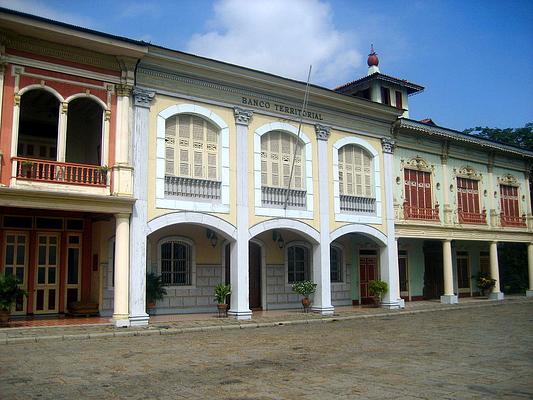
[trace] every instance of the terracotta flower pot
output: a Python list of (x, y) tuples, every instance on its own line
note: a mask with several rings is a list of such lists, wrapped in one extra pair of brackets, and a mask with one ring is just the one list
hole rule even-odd
[(225, 304), (217, 304), (217, 306), (219, 317), (227, 317), (227, 311), (229, 307), (229, 305)]
[(8, 311), (0, 310), (0, 327), (5, 327), (9, 326), (9, 324), (10, 312)]
[(310, 299), (307, 297), (305, 297), (301, 300), (304, 311), (304, 312), (308, 312), (310, 307), (311, 303)]

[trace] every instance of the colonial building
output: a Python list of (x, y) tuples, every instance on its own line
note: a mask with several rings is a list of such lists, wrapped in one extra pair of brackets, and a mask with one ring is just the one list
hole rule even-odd
[[(31, 295), (16, 308), (22, 314), (63, 313), (75, 301), (96, 303), (101, 315), (112, 316), (117, 326), (148, 324), (145, 289), (147, 271), (161, 276), (168, 293), (156, 306), (155, 313), (213, 312), (213, 286), (224, 281), (233, 285), (229, 314), (240, 319), (251, 318), (254, 309), (298, 308), (300, 299), (291, 291), (291, 283), (308, 279), (318, 283), (312, 309), (323, 314), (333, 314), (334, 307), (369, 302), (368, 281), (381, 278), (390, 285), (382, 306), (399, 309), (407, 299), (436, 298), (452, 304), (460, 297), (479, 293), (472, 276), (480, 269), (498, 277), (497, 242), (528, 242), (530, 282), (533, 275), (533, 227), (527, 171), (533, 152), (479, 139), (432, 124), (409, 119), (409, 96), (422, 91), (424, 87), (380, 73), (376, 53), (370, 52), (368, 76), (331, 90), (285, 78), (128, 39), (111, 36), (7, 10), (0, 11), (3, 72), (0, 147), (3, 153), (0, 195), (2, 234), (2, 272), (20, 276)], [(491, 298), (503, 298), (498, 281)]]

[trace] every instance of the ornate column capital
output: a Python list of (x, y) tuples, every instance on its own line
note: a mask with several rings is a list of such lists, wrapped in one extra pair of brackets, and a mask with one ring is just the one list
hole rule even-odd
[(117, 96), (124, 97), (129, 97), (132, 93), (133, 88), (131, 85), (125, 84), (117, 84), (115, 87), (115, 92)]
[(68, 109), (69, 103), (67, 102), (62, 102), (61, 105), (61, 112), (62, 114), (66, 114), (68, 113)]
[(247, 126), (251, 120), (253, 115), (253, 111), (251, 110), (245, 109), (238, 107), (234, 107), (234, 115), (236, 124), (246, 125)]
[(331, 127), (319, 124), (315, 124), (315, 130), (317, 138), (317, 140), (320, 140), (327, 141), (330, 135), (330, 133)]
[(133, 88), (134, 105), (140, 107), (142, 107), (149, 108), (151, 102), (155, 96), (155, 92), (143, 89), (137, 88)]
[(383, 137), (385, 138), (381, 138), (382, 145), (383, 151), (384, 153), (393, 154), (395, 145), (395, 141), (393, 139)]

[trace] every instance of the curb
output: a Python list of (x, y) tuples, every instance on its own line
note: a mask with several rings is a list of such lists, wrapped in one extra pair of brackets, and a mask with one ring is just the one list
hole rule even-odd
[(445, 307), (438, 307), (416, 310), (405, 310), (381, 312), (373, 314), (327, 316), (329, 317), (266, 322), (239, 323), (224, 325), (212, 325), (200, 327), (178, 328), (142, 328), (122, 330), (118, 330), (111, 332), (102, 332), (56, 335), (39, 335), (24, 337), (6, 337), (0, 339), (0, 345), (57, 341), (85, 340), (140, 336), (174, 335), (198, 332), (212, 332), (239, 329), (249, 329), (321, 323), (332, 323), (342, 321), (373, 318), (395, 317), (443, 311), (450, 311), (518, 304), (527, 304), (532, 302), (529, 300), (513, 300), (509, 302), (496, 302), (467, 305), (460, 305)]

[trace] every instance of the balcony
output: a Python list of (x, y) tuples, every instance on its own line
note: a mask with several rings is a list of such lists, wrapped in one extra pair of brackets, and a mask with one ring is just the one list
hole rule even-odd
[(193, 178), (172, 176), (165, 176), (165, 183), (164, 190), (165, 196), (171, 196), (201, 199), (212, 199), (217, 200), (221, 198), (221, 182), (217, 181), (206, 180)]
[(261, 190), (263, 206), (282, 208), (286, 204), (288, 208), (299, 209), (306, 209), (306, 198), (307, 192), (303, 190), (290, 189), (262, 186)]
[(376, 213), (376, 199), (374, 198), (345, 195), (340, 194), (340, 208), (342, 212), (347, 212), (352, 213), (372, 215)]
[(410, 206), (405, 202), (403, 207), (404, 213), (404, 218), (412, 220), (435, 221), (439, 221), (439, 205), (437, 204), (434, 208), (418, 207)]
[(21, 180), (50, 183), (69, 184), (96, 187), (106, 187), (108, 184), (108, 168), (100, 166), (52, 161), (27, 158), (13, 157), (12, 161), (15, 171), (14, 178)]
[(517, 216), (510, 216), (502, 214), (500, 214), (500, 218), (501, 226), (504, 227), (526, 227), (526, 217), (524, 216), (521, 217)]
[(481, 225), (481, 224), (485, 225), (486, 223), (486, 210), (484, 210), (480, 213), (477, 213), (465, 212), (460, 209), (458, 211), (459, 223), (464, 224), (477, 224)]

